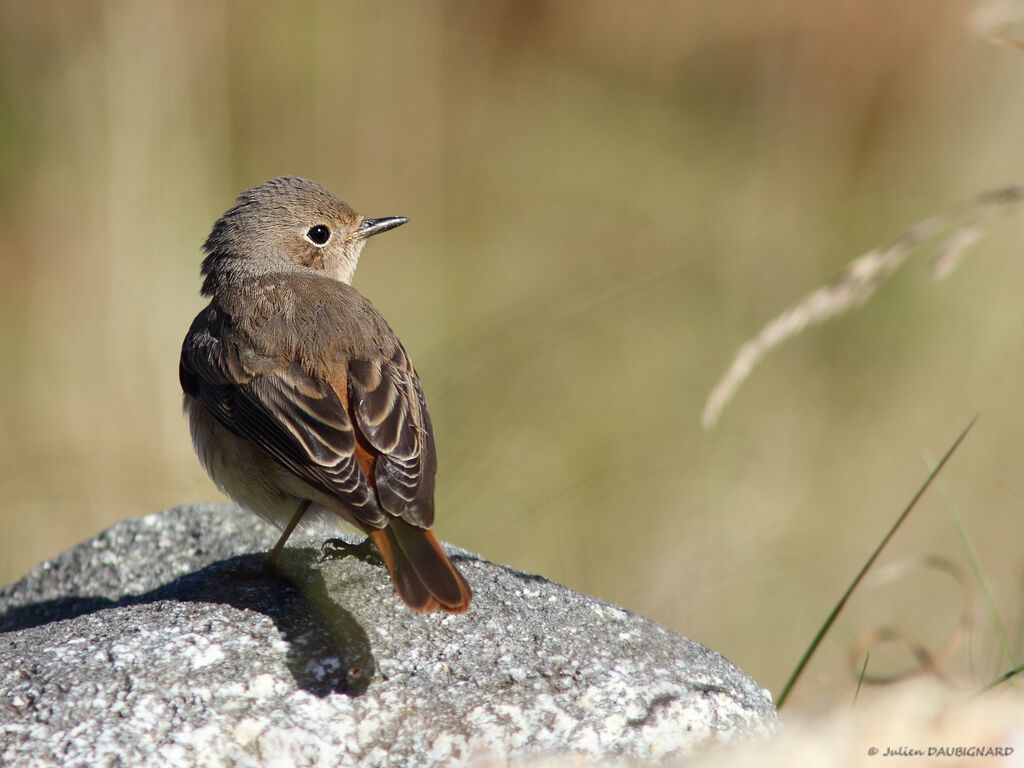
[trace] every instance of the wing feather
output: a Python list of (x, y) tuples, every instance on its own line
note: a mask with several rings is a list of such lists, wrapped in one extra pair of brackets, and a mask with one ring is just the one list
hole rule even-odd
[[(295, 363), (253, 373), (232, 362), (232, 357), (212, 334), (190, 334), (182, 351), (181, 376), (186, 392), (199, 399), (226, 428), (256, 444), (299, 478), (326, 495), (338, 498), (360, 521), (377, 528), (387, 523), (372, 488), (355, 458), (356, 436), (344, 403), (330, 384), (306, 373)], [(194, 337), (198, 343), (188, 344)]]
[[(330, 281), (331, 292), (316, 292), (320, 299), (289, 304), (296, 316), (284, 326), (297, 332), (295, 344), (302, 348), (305, 334), (335, 346), (332, 355), (317, 354), (320, 375), (314, 375), (296, 361), (303, 355), (287, 353), (278, 358), (259, 353), (256, 345), (229, 342), (245, 335), (214, 302), (197, 317), (183, 345), (180, 372), (185, 392), (199, 399), (226, 428), (256, 444), (303, 481), (346, 505), (360, 521), (377, 528), (387, 524), (389, 515), (427, 529), (434, 520), (433, 500), (437, 462), (432, 428), (420, 383), (406, 351), (370, 303), (349, 288)], [(360, 317), (359, 332), (353, 333), (353, 315)], [(354, 338), (366, 332), (372, 334), (355, 343)]]
[(402, 345), (397, 345), (394, 353), (387, 359), (351, 360), (349, 366), (349, 400), (352, 417), (359, 432), (378, 454), (374, 467), (377, 495), (384, 510), (420, 527), (429, 527), (433, 521), (434, 476), (436, 472), (436, 454), (432, 430), (418, 378)]

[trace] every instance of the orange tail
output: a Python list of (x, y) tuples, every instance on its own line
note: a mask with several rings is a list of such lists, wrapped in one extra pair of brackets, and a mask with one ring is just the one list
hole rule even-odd
[(369, 535), (384, 560), (392, 580), (403, 601), (412, 609), (419, 612), (428, 612), (441, 609), (453, 613), (463, 613), (468, 609), (472, 594), (467, 581), (444, 553), (435, 535), (428, 529), (422, 529), (396, 517), (383, 529), (369, 531)]

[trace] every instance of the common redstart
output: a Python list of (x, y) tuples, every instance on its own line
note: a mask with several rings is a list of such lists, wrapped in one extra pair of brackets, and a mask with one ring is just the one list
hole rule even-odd
[(182, 346), (179, 373), (195, 450), (214, 482), (239, 504), (285, 531), (270, 555), (273, 560), (296, 525), (331, 524), (343, 519), (368, 535), (379, 552), (402, 600), (415, 611), (466, 612), (472, 596), (466, 579), (446, 556), (433, 532), (436, 455), (433, 432), (420, 382), (404, 346), (375, 307), (350, 284), (366, 239), (406, 223), (405, 217), (365, 218), (312, 180), (281, 176), (246, 191), (215, 224), (204, 246), (202, 295), (211, 300), (193, 322)]

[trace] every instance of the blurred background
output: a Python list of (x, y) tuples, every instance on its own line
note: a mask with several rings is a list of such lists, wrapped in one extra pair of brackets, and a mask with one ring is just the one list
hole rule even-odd
[[(0, 572), (2, 584), (118, 520), (220, 495), (195, 460), (180, 408), (177, 362), (181, 339), (198, 309), (200, 247), (212, 224), (243, 189), (284, 172), (315, 178), (368, 216), (407, 215), (411, 224), (370, 243), (355, 280), (399, 333), (417, 364), (434, 421), (440, 456), (437, 528), (443, 539), (622, 605), (720, 651), (776, 694), (831, 607), (936, 461), (976, 412), (979, 423), (880, 561), (880, 580), (859, 589), (795, 693), (794, 704), (849, 699), (863, 659), (862, 634), (887, 627), (934, 653), (953, 640), (941, 669), (954, 686), (986, 683), (1024, 655), (1024, 563), (1020, 547), (1024, 498), (1023, 214), (997, 221), (951, 278), (936, 283), (927, 247), (858, 311), (806, 332), (769, 356), (709, 433), (698, 426), (704, 400), (739, 345), (785, 307), (838, 273), (848, 261), (941, 209), (1024, 176), (1024, 51), (992, 42), (991, 34), (1020, 37), (1021, 3), (863, 0), (808, 2), (364, 2), (187, 2), (2, 0), (0, 16)], [(891, 643), (872, 650), (869, 673), (898, 674), (916, 666), (906, 647)], [(945, 570), (919, 564), (926, 557), (944, 557)]]

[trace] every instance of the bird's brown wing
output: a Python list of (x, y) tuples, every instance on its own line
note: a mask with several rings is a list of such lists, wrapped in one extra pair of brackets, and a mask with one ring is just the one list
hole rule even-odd
[[(249, 350), (248, 356), (222, 342), (227, 318), (212, 306), (198, 316), (183, 346), (179, 371), (184, 392), (199, 399), (225, 427), (255, 443), (303, 481), (342, 502), (366, 528), (385, 561), (402, 599), (416, 611), (444, 610), (458, 614), (469, 609), (472, 593), (467, 581), (449, 559), (431, 531), (436, 457), (432, 428), (418, 379), (406, 352), (389, 331), (375, 338), (379, 343), (360, 343), (362, 355), (336, 350), (343, 355), (327, 365), (325, 379), (312, 376), (296, 363), (278, 364)], [(329, 315), (318, 315), (319, 329), (335, 339)], [(380, 350), (380, 355), (366, 356), (366, 350)]]
[(348, 396), (349, 410), (358, 432), (375, 455), (373, 478), (380, 504), (386, 512), (421, 528), (429, 528), (434, 521), (434, 481), (437, 464), (432, 428), (419, 380), (406, 352), (399, 343), (390, 357), (375, 359), (352, 359), (348, 366)]
[(352, 422), (344, 404), (331, 384), (308, 374), (295, 362), (278, 364), (265, 358), (243, 359), (223, 343), (217, 327), (224, 319), (204, 315), (198, 316), (183, 346), (179, 370), (182, 386), (186, 393), (200, 400), (219, 422), (234, 433), (250, 440), (303, 481), (329, 496), (337, 498), (361, 522), (377, 529), (388, 521), (356, 459), (356, 438)]

